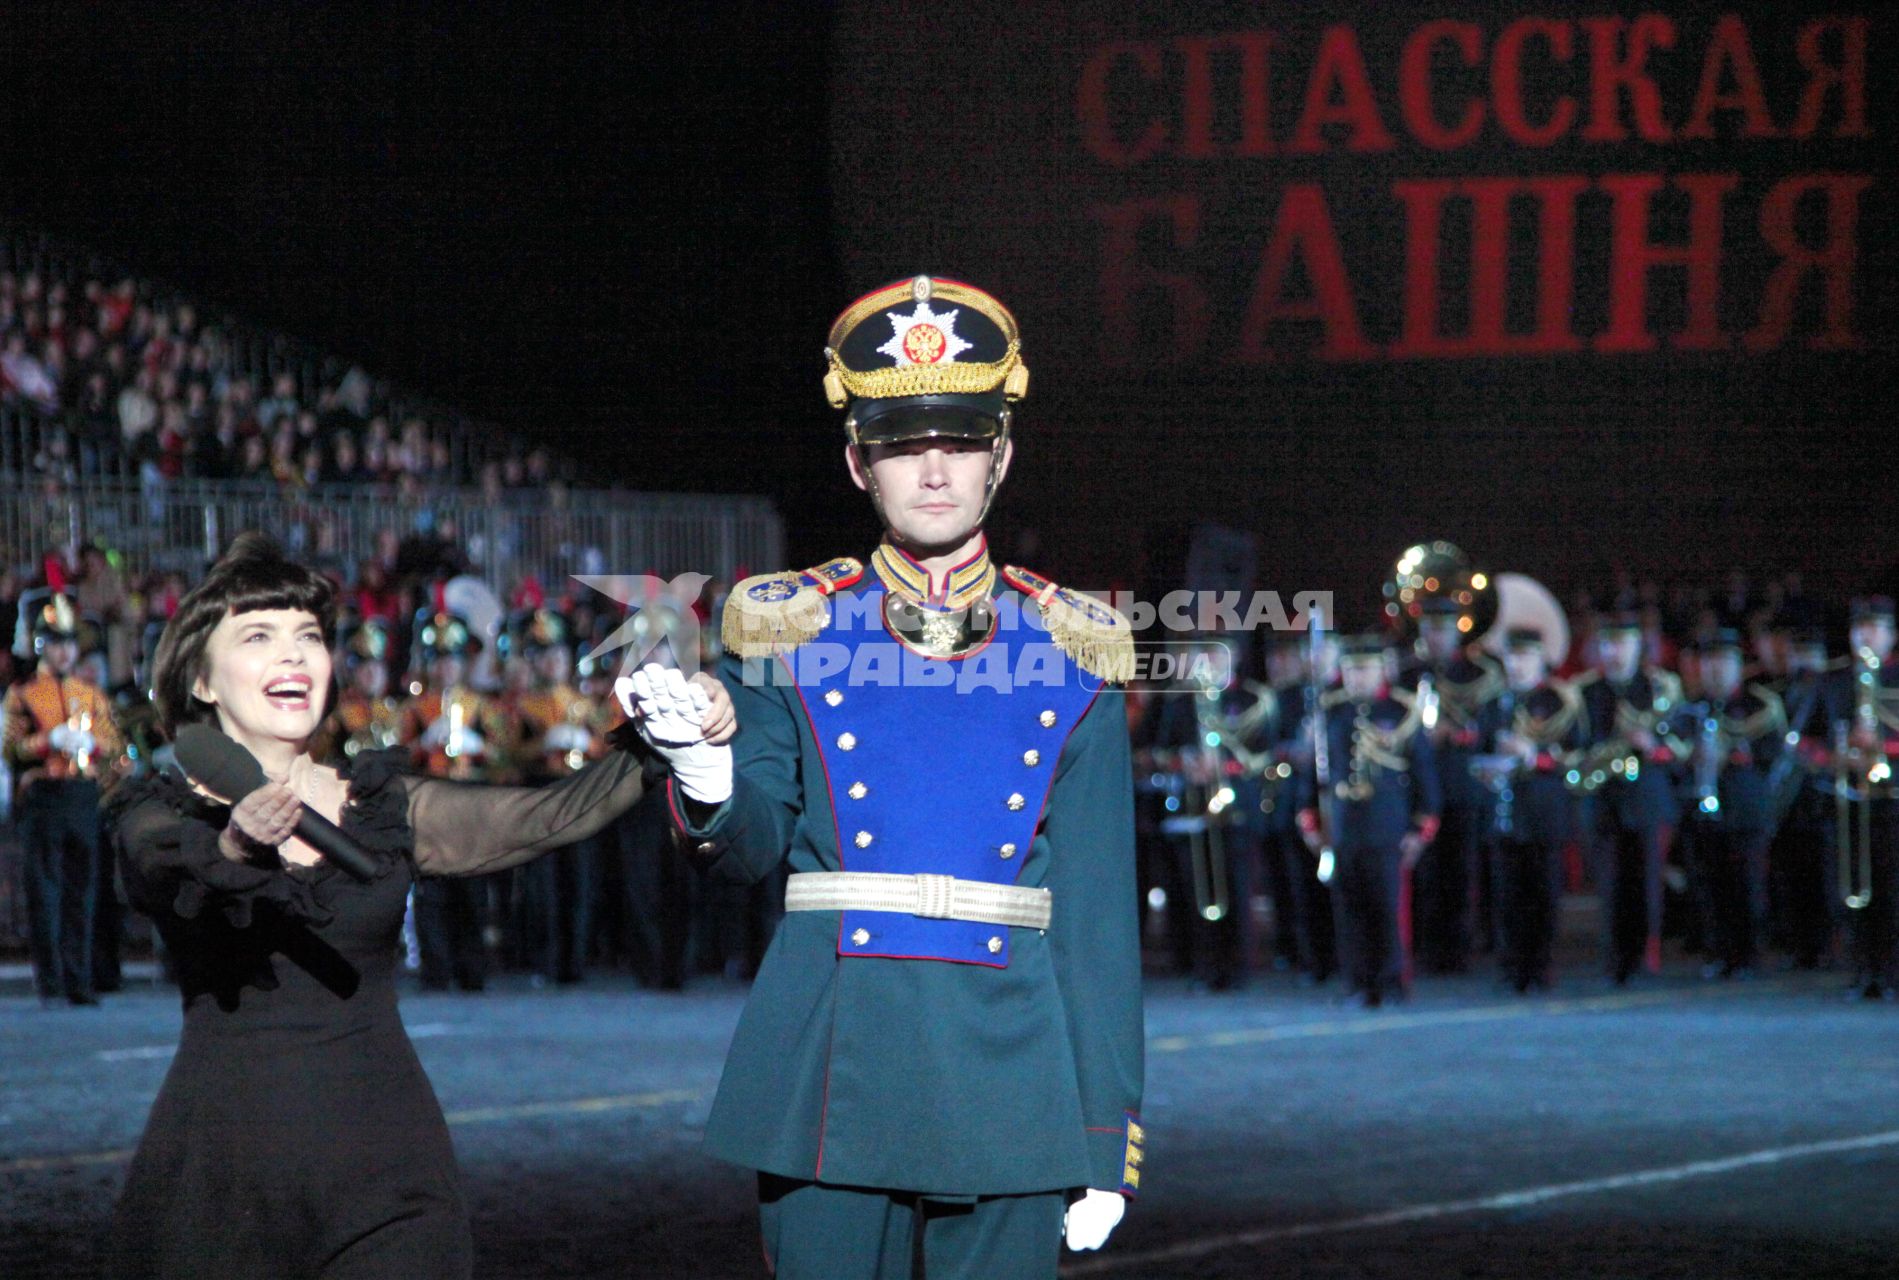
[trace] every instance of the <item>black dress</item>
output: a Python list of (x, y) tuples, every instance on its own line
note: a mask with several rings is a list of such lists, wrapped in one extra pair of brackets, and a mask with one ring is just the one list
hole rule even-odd
[(463, 875), (501, 869), (593, 833), (631, 805), (643, 787), (641, 761), (622, 750), (555, 785), (533, 789), (459, 783), (405, 774), (406, 752), (396, 749), (356, 757), (340, 823), (378, 863), (378, 877), (359, 883), (327, 864), (286, 872), (273, 854), (255, 864), (230, 861), (217, 848), (229, 809), (208, 802), (171, 774), (159, 774), (122, 784), (107, 808), (129, 895), (156, 923), (175, 962), (186, 1011), (180, 1047), (154, 1104), (116, 1213), (108, 1252), (110, 1275), (126, 1278), (466, 1277), (472, 1272), (472, 1243), (445, 1118), (398, 1017), (393, 974), (406, 895), (416, 875)]

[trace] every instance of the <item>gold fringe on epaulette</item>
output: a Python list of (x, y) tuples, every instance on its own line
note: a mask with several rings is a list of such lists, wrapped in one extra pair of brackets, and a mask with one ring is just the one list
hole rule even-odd
[[(768, 657), (793, 650), (815, 639), (829, 619), (828, 597), (793, 574), (767, 574), (741, 582), (727, 596), (720, 630), (726, 650), (742, 658)], [(775, 578), (796, 582), (796, 591), (782, 600), (760, 600), (752, 598), (747, 589)]]
[(1107, 605), (1089, 599), (1089, 604), (1111, 616), (1107, 621), (1096, 620), (1080, 607), (1071, 603), (1058, 590), (1050, 592), (1041, 606), (1042, 615), (1052, 642), (1082, 668), (1109, 683), (1126, 684), (1135, 675), (1135, 654), (1131, 624)]

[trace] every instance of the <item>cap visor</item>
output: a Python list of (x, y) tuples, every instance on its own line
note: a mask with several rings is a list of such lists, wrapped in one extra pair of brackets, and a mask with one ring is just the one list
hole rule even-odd
[(998, 393), (923, 396), (860, 401), (853, 411), (858, 437), (863, 443), (886, 444), (928, 438), (992, 441), (999, 435), (1006, 401)]

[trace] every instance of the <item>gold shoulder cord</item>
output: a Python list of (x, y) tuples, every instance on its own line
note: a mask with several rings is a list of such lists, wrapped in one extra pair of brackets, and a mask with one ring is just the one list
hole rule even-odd
[(1560, 706), (1547, 717), (1538, 718), (1530, 714), (1527, 705), (1520, 705), (1516, 711), (1512, 727), (1514, 732), (1539, 746), (1547, 747), (1559, 745), (1561, 739), (1574, 724), (1583, 708), (1581, 697), (1567, 681), (1551, 680), (1547, 685), (1559, 696)]

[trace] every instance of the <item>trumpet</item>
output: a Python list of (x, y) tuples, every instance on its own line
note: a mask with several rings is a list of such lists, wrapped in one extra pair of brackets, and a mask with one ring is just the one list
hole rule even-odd
[(1872, 801), (1891, 797), (1894, 793), (1891, 763), (1886, 753), (1878, 704), (1882, 659), (1869, 647), (1860, 647), (1854, 656), (1855, 729), (1873, 739), (1875, 745), (1869, 752), (1850, 748), (1844, 723), (1836, 727), (1834, 784), (1840, 887), (1843, 902), (1849, 909), (1862, 910), (1871, 904), (1873, 888)]

